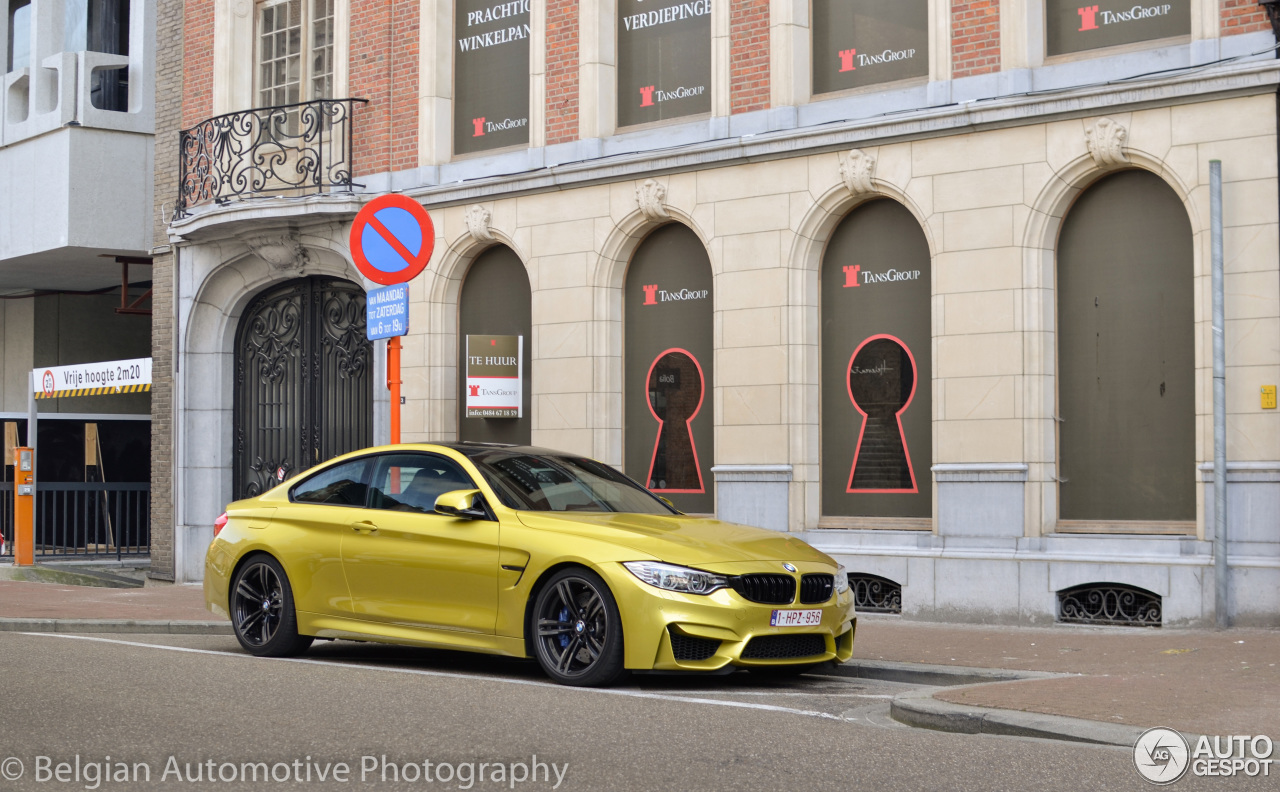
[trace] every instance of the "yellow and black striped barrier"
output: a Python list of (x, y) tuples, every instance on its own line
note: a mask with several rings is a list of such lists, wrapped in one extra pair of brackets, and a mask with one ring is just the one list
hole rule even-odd
[(121, 386), (108, 386), (57, 391), (50, 394), (38, 391), (35, 395), (35, 399), (60, 398), (101, 395), (112, 395), (130, 393), (147, 392), (151, 391), (151, 383), (144, 384)]

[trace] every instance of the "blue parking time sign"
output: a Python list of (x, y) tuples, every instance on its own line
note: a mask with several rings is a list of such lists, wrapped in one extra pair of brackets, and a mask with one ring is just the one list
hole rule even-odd
[(367, 339), (374, 340), (406, 335), (408, 328), (408, 283), (402, 283), (370, 291), (367, 295), (366, 310), (367, 314), (366, 329)]

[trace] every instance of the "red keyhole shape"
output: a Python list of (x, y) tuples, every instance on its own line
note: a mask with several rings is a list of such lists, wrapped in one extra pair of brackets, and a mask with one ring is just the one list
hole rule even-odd
[[(914, 356), (904, 342), (891, 335), (881, 334), (868, 337), (854, 350), (847, 368), (846, 387), (850, 400), (863, 418), (846, 491), (850, 493), (917, 493), (918, 489), (910, 454), (900, 418), (914, 398), (918, 377)], [(905, 382), (909, 370), (910, 382)]]
[(650, 411), (659, 424), (646, 483), (652, 491), (701, 495), (705, 490), (691, 424), (700, 410), (705, 390), (705, 381), (700, 364), (692, 354), (685, 349), (671, 348), (656, 356), (646, 377), (647, 401)]

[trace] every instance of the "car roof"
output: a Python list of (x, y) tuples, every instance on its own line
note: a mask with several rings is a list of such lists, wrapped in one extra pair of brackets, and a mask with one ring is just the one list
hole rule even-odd
[(547, 455), (554, 456), (570, 456), (567, 452), (540, 447), (500, 443), (492, 443), (469, 441), (434, 442), (432, 445), (451, 449), (470, 458), (477, 457), (500, 451), (515, 454)]

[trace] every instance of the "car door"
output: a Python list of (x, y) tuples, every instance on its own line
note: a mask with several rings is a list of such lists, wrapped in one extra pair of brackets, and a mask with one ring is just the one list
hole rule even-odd
[(374, 462), (367, 509), (356, 515), (342, 541), (342, 559), (357, 618), (388, 623), (491, 634), (495, 630), (499, 557), (499, 523), (491, 519), (459, 519), (434, 513), (435, 498), (447, 491), (477, 488), (459, 464), (441, 455), (422, 453), (381, 454)]
[(290, 489), (288, 504), (277, 508), (271, 522), (271, 544), (288, 571), (297, 610), (310, 613), (351, 615), (352, 611), (351, 597), (342, 566), (341, 543), (350, 531), (349, 525), (363, 514), (371, 462), (368, 456), (334, 465), (308, 476)]

